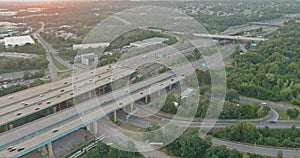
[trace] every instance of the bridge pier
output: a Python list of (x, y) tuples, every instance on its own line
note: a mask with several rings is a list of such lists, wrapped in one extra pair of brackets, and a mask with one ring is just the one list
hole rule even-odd
[(57, 107), (55, 107), (57, 106), (53, 107), (53, 112), (54, 114), (57, 110)]
[(94, 123), (93, 121), (93, 130), (95, 135), (99, 134), (98, 133), (98, 123), (97, 119)]
[(47, 144), (49, 156), (49, 158), (55, 158), (55, 156), (53, 150), (52, 143), (50, 142), (51, 143)]
[(87, 124), (89, 125), (86, 125), (86, 129), (89, 131), (91, 131), (91, 124)]
[(13, 124), (9, 124), (8, 129), (9, 130), (13, 129), (14, 127), (14, 125)]
[(131, 103), (130, 106), (130, 111), (131, 113), (134, 109), (134, 103)]
[(48, 153), (47, 148), (46, 150), (46, 146), (43, 146), (37, 150), (40, 152), (40, 153), (42, 157), (46, 156)]
[(113, 112), (114, 118), (114, 122), (117, 122), (117, 111), (115, 111)]

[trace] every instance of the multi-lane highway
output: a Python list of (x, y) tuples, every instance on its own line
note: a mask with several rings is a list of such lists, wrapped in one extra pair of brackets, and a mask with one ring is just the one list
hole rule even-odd
[[(129, 87), (129, 91), (125, 88), (112, 92), (114, 93), (107, 94), (98, 98), (91, 99), (83, 103), (81, 103), (73, 107), (54, 114), (42, 119), (30, 123), (26, 126), (22, 126), (18, 128), (13, 129), (0, 135), (1, 139), (1, 155), (4, 155), (8, 157), (17, 157), (33, 150), (80, 128), (97, 120), (118, 109), (126, 106), (138, 100), (167, 87), (172, 84), (176, 83), (180, 77), (174, 78), (169, 78), (174, 75), (167, 73), (161, 75), (142, 82), (136, 84)], [(9, 152), (5, 149), (10, 145), (19, 146), (25, 146), (26, 150), (19, 152)], [(53, 132), (57, 129), (60, 131)], [(117, 100), (115, 103), (115, 99)]]

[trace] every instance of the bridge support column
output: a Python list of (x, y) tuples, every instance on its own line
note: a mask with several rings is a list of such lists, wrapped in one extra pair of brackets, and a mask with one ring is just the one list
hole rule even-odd
[(89, 99), (93, 98), (92, 97), (92, 92), (88, 92), (89, 97), (88, 95)]
[(149, 96), (146, 96), (145, 99), (145, 104), (148, 104), (149, 100)]
[(40, 153), (42, 157), (45, 157), (48, 153), (47, 148), (46, 150), (46, 146), (43, 146), (37, 150), (40, 152)]
[(53, 107), (53, 112), (55, 113), (57, 111), (57, 107), (55, 107), (57, 106)]
[(161, 90), (158, 91), (158, 96), (162, 95), (161, 94)]
[(47, 144), (49, 156), (49, 158), (55, 158), (55, 156), (53, 150), (52, 143), (50, 142), (51, 143)]
[(94, 121), (96, 122), (93, 122), (93, 126), (94, 134), (97, 135), (98, 133), (98, 121)]
[(172, 85), (171, 85), (168, 87), (170, 92), (172, 89)]
[(130, 106), (130, 111), (131, 113), (134, 109), (134, 103), (131, 103)]
[(47, 110), (46, 111), (47, 115), (50, 115), (50, 109), (49, 109)]
[(117, 111), (114, 111), (113, 116), (114, 114), (114, 122), (117, 122)]
[(90, 131), (91, 131), (91, 124), (87, 124), (89, 125), (86, 125), (87, 130)]
[(10, 130), (14, 128), (13, 124), (9, 124), (8, 129)]

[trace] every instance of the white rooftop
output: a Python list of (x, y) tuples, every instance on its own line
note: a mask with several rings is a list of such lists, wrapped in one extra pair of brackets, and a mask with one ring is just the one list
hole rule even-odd
[(9, 37), (4, 38), (4, 44), (7, 45), (13, 45), (11, 46), (17, 45), (24, 44), (28, 43), (33, 44), (35, 43), (33, 39), (28, 35), (27, 36), (23, 36)]

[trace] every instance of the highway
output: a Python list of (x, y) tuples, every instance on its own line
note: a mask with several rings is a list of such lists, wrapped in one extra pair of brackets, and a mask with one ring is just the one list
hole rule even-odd
[[(1, 106), (0, 109), (1, 125), (5, 125), (13, 121), (18, 120), (31, 114), (39, 112), (47, 108), (55, 105), (59, 103), (72, 98), (69, 94), (74, 88), (72, 87), (76, 86), (78, 87), (83, 86), (91, 79), (95, 79), (95, 83), (99, 80), (104, 80), (104, 76), (99, 79), (99, 74), (107, 73), (105, 76), (108, 77), (109, 72), (106, 72), (108, 68), (106, 67), (96, 69), (95, 74), (90, 74), (94, 71), (80, 73), (76, 76), (71, 77), (58, 81), (43, 85), (12, 94), (10, 95), (15, 98), (10, 99), (5, 96), (0, 98), (0, 102)], [(188, 53), (193, 50), (190, 48), (191, 44), (189, 43), (182, 43), (184, 44), (179, 44), (173, 47), (168, 47), (153, 51), (146, 54), (147, 57), (144, 57), (145, 53), (131, 58), (125, 59), (112, 66), (113, 68), (111, 73), (116, 74), (125, 69), (131, 70), (126, 73), (121, 75), (127, 76), (134, 72), (136, 68), (148, 62), (159, 62), (164, 65), (169, 65), (168, 63), (172, 62), (180, 56), (183, 56), (183, 53)], [(167, 60), (160, 60), (155, 57), (156, 53), (160, 53), (167, 57)], [(202, 42), (197, 46), (203, 46), (212, 41), (206, 40), (199, 40), (201, 41), (205, 41), (207, 42)], [(211, 60), (216, 60), (216, 58), (220, 59), (222, 57), (216, 56), (219, 54), (215, 54)], [(96, 86), (96, 88), (103, 85), (108, 83), (102, 83)], [(50, 101), (51, 103), (44, 106), (44, 105), (46, 101)], [(27, 103), (26, 107), (20, 103)], [(94, 90), (95, 87), (90, 87), (90, 90)], [(59, 95), (61, 96), (59, 99), (55, 98)], [(81, 81), (75, 84), (76, 80)], [(43, 106), (38, 106), (42, 102)], [(21, 116), (16, 114), (21, 113)], [(61, 92), (62, 89), (65, 92)], [(66, 94), (69, 97), (65, 97)], [(43, 95), (42, 97), (39, 95)]]
[(39, 33), (44, 31), (44, 26), (45, 26), (44, 22), (41, 22), (42, 25), (41, 28), (36, 31), (32, 34), (34, 38), (36, 38), (41, 45), (46, 49), (46, 57), (49, 62), (48, 66), (50, 77), (51, 80), (54, 81), (57, 79), (57, 69), (52, 60), (51, 55), (46, 45), (44, 44), (40, 35), (41, 34)]
[[(261, 146), (236, 142), (222, 140), (215, 138), (212, 139), (213, 144), (218, 145), (225, 145), (229, 148), (234, 148), (240, 151), (242, 151), (250, 153), (255, 153), (259, 154), (264, 155), (276, 156), (278, 151), (282, 151), (284, 156), (291, 157), (296, 157), (300, 155), (300, 149), (296, 148), (285, 148), (265, 146)], [(187, 127), (204, 128), (212, 128), (210, 127), (219, 128), (223, 128), (227, 126), (236, 124), (236, 123), (240, 121), (218, 121), (216, 124), (208, 122), (196, 121), (193, 122), (180, 120), (181, 121), (172, 120), (172, 122), (176, 122), (175, 124), (179, 126)], [(136, 126), (145, 128), (149, 126), (152, 121), (156, 122), (162, 126), (167, 124), (170, 122), (166, 119), (163, 120), (165, 121), (159, 121), (156, 119), (154, 120), (149, 118), (145, 118), (134, 116), (133, 116), (128, 119), (128, 123), (132, 124)], [(289, 128), (293, 125), (295, 124), (297, 128), (300, 128), (300, 122), (290, 122), (280, 121), (276, 123), (271, 123), (256, 121), (251, 121), (253, 125), (260, 128), (265, 128), (263, 127), (267, 126), (271, 128)], [(126, 116), (123, 114), (119, 114), (118, 119), (123, 122), (126, 122)]]
[[(64, 120), (68, 120), (68, 118), (67, 117), (65, 117), (65, 114), (64, 117), (55, 117), (60, 114), (60, 112), (56, 113), (53, 114), (48, 117), (48, 116), (45, 118), (46, 121), (47, 121), (47, 123), (43, 123), (47, 125), (47, 127), (52, 127), (50, 126), (51, 125), (51, 123), (49, 124), (49, 122), (48, 121), (52, 120), (49, 117), (51, 117), (54, 121), (53, 125), (56, 125), (56, 124), (59, 125), (57, 122), (64, 122), (63, 120), (57, 118), (63, 118)], [(22, 132), (20, 130), (25, 127), (30, 127), (31, 123), (29, 123), (26, 126), (21, 126), (11, 130), (11, 131), (8, 131), (4, 133), (17, 133), (19, 134), (24, 132), (29, 129), (26, 129)], [(188, 64), (185, 66), (176, 69), (178, 69), (178, 72), (177, 71), (174, 71), (175, 73), (178, 73), (181, 72), (181, 75), (183, 73), (185, 74), (188, 72), (186, 70), (189, 69), (189, 70), (193, 70), (191, 69), (191, 65), (190, 64)], [(32, 136), (32, 138), (35, 138), (36, 137), (35, 134), (43, 134), (39, 132), (36, 133), (36, 130), (31, 129), (31, 131), (33, 131), (35, 134), (29, 134), (29, 133), (27, 133), (19, 138), (24, 138), (25, 135), (34, 135), (34, 136)], [(89, 100), (88, 103), (84, 104), (84, 106), (76, 106), (77, 110), (78, 110), (78, 107), (84, 107), (84, 109), (89, 109), (87, 108), (89, 105), (94, 105)], [(138, 63), (136, 62), (137, 60), (132, 59), (131, 57), (130, 59), (127, 60), (133, 60), (132, 62), (129, 61), (128, 63)], [(45, 119), (41, 119), (35, 122), (37, 122), (41, 124), (38, 127), (43, 127), (41, 126), (42, 123), (40, 122)], [(168, 86), (168, 84), (160, 85), (161, 88), (164, 88)], [(47, 139), (48, 138), (47, 135), (42, 138), (44, 138), (48, 140), (48, 142), (52, 140), (53, 141), (53, 139)], [(156, 52), (152, 52), (152, 56), (155, 58), (155, 54)], [(66, 125), (69, 124), (69, 122), (72, 123), (72, 121), (68, 121), (68, 123), (64, 123), (64, 125)], [(159, 76), (160, 79), (164, 79), (165, 77), (162, 76)], [(119, 107), (117, 107), (116, 108), (110, 111), (111, 112), (119, 108)], [(168, 54), (169, 53), (169, 51), (166, 51), (164, 53)], [(8, 136), (6, 136), (2, 138), (10, 138)], [(141, 96), (139, 95), (139, 97), (144, 97), (144, 95), (146, 95), (145, 93), (144, 95)], [(176, 55), (176, 54), (179, 54), (180, 55), (180, 53), (172, 53)], [(7, 142), (7, 140), (4, 139), (4, 141), (3, 142)], [(41, 145), (45, 145), (43, 143), (39, 144), (41, 146)], [(142, 65), (143, 64), (143, 62), (139, 63), (140, 64)], [(128, 101), (128, 99), (127, 100), (125, 99), (124, 102)], [(49, 129), (47, 129), (46, 133), (49, 131)], [(72, 132), (72, 130), (69, 130), (68, 132)], [(114, 108), (114, 106), (109, 106), (110, 107)], [(74, 123), (73, 126), (70, 127), (74, 127), (75, 123), (73, 122)], [(62, 114), (66, 110), (62, 111)], [(80, 119), (83, 119), (84, 117), (81, 117)], [(144, 83), (144, 87), (145, 85), (148, 85)], [(170, 50), (175, 51), (173, 49)], [(160, 90), (158, 88), (156, 90)], [(88, 121), (92, 121), (90, 119)], [(35, 150), (37, 147), (34, 148)], [(143, 58), (143, 57), (140, 57), (140, 58)], [(192, 73), (193, 71), (190, 71)], [(150, 88), (153, 89), (153, 87)], [(75, 128), (78, 129), (78, 127)], [(33, 122), (32, 123), (34, 123), (35, 121)], [(66, 134), (65, 132), (64, 134)], [(61, 135), (60, 137), (62, 137)], [(144, 61), (144, 60), (141, 60)], [(174, 81), (171, 81), (174, 82)], [(149, 83), (149, 82), (146, 82)], [(89, 88), (89, 87), (86, 87)], [(81, 104), (78, 104), (81, 105)], [(28, 146), (28, 145), (25, 145)]]
[[(79, 104), (72, 108), (50, 115), (46, 118), (30, 123), (26, 126), (22, 126), (18, 128), (13, 129), (0, 135), (1, 139), (5, 143), (1, 144), (1, 155), (9, 157), (17, 157), (29, 152), (37, 148), (63, 136), (77, 129), (95, 121), (118, 109), (126, 106), (150, 94), (158, 91), (167, 87), (171, 84), (178, 82), (175, 78), (171, 80), (170, 78), (172, 74), (165, 73), (160, 76), (155, 77), (132, 86), (129, 88), (131, 93), (130, 95), (126, 94), (125, 88), (118, 90), (111, 94), (108, 94), (98, 98), (92, 99), (83, 103)], [(16, 146), (24, 146), (27, 148), (21, 152), (8, 152), (5, 148), (11, 144), (12, 143)], [(29, 128), (32, 127), (39, 128), (38, 124), (45, 127), (46, 129), (42, 129), (36, 130)], [(52, 131), (59, 128), (59, 132), (52, 133)], [(79, 113), (81, 117), (72, 117), (78, 113)], [(27, 131), (25, 135), (20, 131)], [(99, 104), (99, 99), (104, 105)], [(19, 136), (18, 140), (15, 140), (16, 136)], [(30, 135), (28, 132), (29, 131), (33, 132)], [(116, 102), (112, 101), (117, 98)], [(164, 79), (164, 81), (160, 80)], [(105, 101), (104, 103), (101, 101)]]
[[(69, 109), (58, 112), (36, 121), (26, 124), (26, 126), (22, 126), (15, 128), (0, 135), (2, 140), (4, 140), (1, 149), (3, 149), (11, 143), (18, 142), (17, 145), (20, 146), (25, 146), (29, 149), (18, 153), (9, 153), (5, 150), (2, 151), (1, 154), (11, 156), (18, 156), (29, 152), (33, 150), (65, 135), (98, 119), (115, 110), (120, 108), (120, 105), (117, 103), (111, 103), (107, 105), (103, 108), (98, 109), (94, 109), (94, 105), (99, 107), (99, 104), (96, 104), (99, 98), (95, 100), (91, 99), (88, 101), (77, 105), (76, 110), (73, 110), (73, 114), (82, 108), (83, 109), (81, 117), (79, 118), (74, 117), (68, 118), (65, 112), (69, 112), (69, 117), (71, 113)], [(174, 48), (168, 48), (164, 49), (147, 53), (147, 60), (144, 59), (143, 54), (132, 58), (127, 59), (116, 64), (117, 70), (115, 67), (112, 71), (112, 75), (116, 73), (119, 74), (119, 70), (123, 68), (122, 64), (128, 64), (128, 67), (132, 73), (132, 69), (144, 64), (146, 62), (156, 61), (155, 54), (158, 52), (171, 57), (168, 59), (174, 59), (182, 54), (176, 51), (174, 53)], [(70, 89), (66, 89), (62, 95), (61, 92), (61, 86), (64, 86), (66, 81), (62, 80), (56, 82), (58, 88), (54, 90), (53, 95), (49, 95), (47, 99), (52, 97), (56, 95), (57, 93), (60, 94), (62, 99), (58, 98), (58, 101), (52, 104), (56, 104), (63, 101), (70, 96), (72, 87)], [(131, 94), (130, 98), (125, 97), (120, 100), (123, 103), (121, 107), (123, 107), (131, 103), (133, 98), (136, 100), (144, 97), (148, 94), (145, 93), (141, 94), (139, 90), (139, 93), (135, 93)], [(188, 72), (185, 70), (192, 70), (190, 64), (177, 68), (173, 72), (180, 75), (181, 74), (185, 74)], [(172, 81), (167, 80), (160, 85), (154, 85), (154, 90), (156, 86), (157, 86), (163, 89), (176, 80)], [(86, 92), (90, 90), (92, 86), (86, 86), (82, 89), (80, 89), (80, 94)], [(46, 99), (38, 95), (33, 95), (39, 100)], [(19, 100), (13, 102), (17, 103), (23, 99), (17, 97), (12, 100)], [(57, 128), (61, 129), (56, 133), (52, 133), (52, 131)], [(163, 60), (162, 63), (167, 64), (171, 60)], [(90, 72), (86, 72), (86, 74), (81, 76), (91, 76)], [(161, 80), (166, 78), (162, 76), (157, 76)], [(32, 126), (30, 125), (35, 123), (39, 123), (39, 125)], [(9, 138), (6, 134), (9, 133), (12, 135)], [(19, 142), (16, 140), (10, 138), (16, 138), (22, 142)], [(78, 121), (85, 123), (78, 125)], [(42, 127), (36, 130), (33, 127)], [(149, 85), (148, 81), (146, 85), (144, 82), (143, 86)], [(211, 58), (214, 59), (221, 58), (216, 55), (216, 58)], [(108, 82), (112, 80), (106, 80), (103, 82)], [(114, 97), (119, 97), (118, 95), (114, 94)], [(64, 117), (57, 117), (61, 114)], [(71, 83), (68, 79), (67, 84)], [(28, 108), (30, 111), (34, 110)], [(155, 89), (159, 91), (159, 88)], [(24, 91), (19, 93), (25, 93)], [(26, 131), (32, 132), (30, 133), (24, 131)], [(151, 86), (151, 91), (153, 88)], [(61, 130), (62, 126), (64, 128)], [(15, 110), (19, 108), (13, 109)], [(13, 117), (13, 119), (17, 119)], [(43, 87), (46, 88), (47, 86)], [(10, 106), (11, 104), (7, 105)]]
[(250, 41), (264, 41), (268, 39), (264, 38), (258, 38), (250, 37), (236, 36), (220, 35), (204, 34), (194, 34), (195, 36), (204, 38), (208, 38), (212, 39), (210, 38), (226, 39), (235, 40)]

